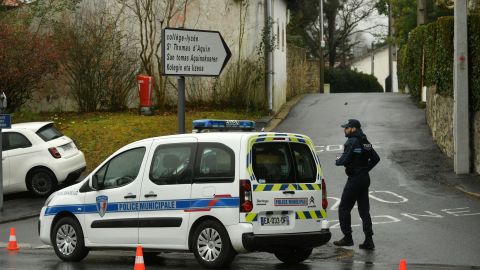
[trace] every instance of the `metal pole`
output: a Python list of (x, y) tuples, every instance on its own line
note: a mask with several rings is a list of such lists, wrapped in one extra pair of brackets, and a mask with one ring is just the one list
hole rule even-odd
[(469, 123), (468, 76), (468, 49), (467, 26), (467, 0), (456, 0), (454, 3), (454, 87), (454, 102), (453, 125), (454, 149), (454, 169), (456, 174), (466, 174), (470, 173), (470, 141), (469, 134), (470, 130)]
[(323, 50), (324, 45), (323, 36), (324, 35), (323, 30), (323, 0), (320, 0), (319, 16), (320, 20), (320, 35), (319, 40), (320, 44), (319, 62), (320, 60), (319, 67), (320, 76), (319, 83), (319, 89), (320, 93), (324, 93), (324, 67), (325, 69)]
[[(269, 47), (271, 46), (266, 46), (268, 47), (267, 52), (267, 86), (268, 108), (269, 112), (273, 112), (273, 49)], [(266, 18), (265, 23), (265, 27), (268, 27), (268, 43), (270, 43), (272, 36), (272, 20), (273, 22), (272, 15), (272, 0), (265, 0), (266, 4), (265, 5), (265, 12)]]
[(374, 75), (374, 42), (372, 42), (371, 45), (371, 75), (375, 76)]
[(388, 44), (388, 52), (389, 74), (387, 78), (387, 82), (385, 86), (385, 92), (393, 92), (392, 87), (393, 89), (393, 53), (392, 44), (391, 40), (393, 40), (392, 35), (392, 18), (391, 2), (389, 2), (388, 9), (389, 9), (388, 24), (388, 34), (390, 41)]
[(185, 132), (185, 78), (184, 76), (180, 76), (179, 78), (178, 76), (178, 106), (177, 110), (178, 110), (177, 114), (178, 122), (178, 134), (184, 134)]

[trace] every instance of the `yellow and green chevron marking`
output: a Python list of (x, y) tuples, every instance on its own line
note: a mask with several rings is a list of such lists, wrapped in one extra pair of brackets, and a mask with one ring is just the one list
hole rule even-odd
[(327, 217), (327, 213), (323, 210), (318, 210), (320, 211), (296, 211), (296, 219), (306, 220), (307, 219), (320, 219), (325, 218)]
[[(321, 210), (317, 211), (296, 211), (295, 214), (295, 218), (301, 220), (315, 219), (319, 219), (326, 218), (327, 214), (325, 210)], [(245, 218), (246, 222), (250, 222), (250, 223), (254, 222), (258, 220), (258, 213), (255, 213), (251, 212), (247, 214), (246, 214)]]
[(257, 184), (259, 185), (254, 184), (253, 187), (253, 191), (256, 192), (276, 191), (293, 190), (303, 190), (307, 191), (316, 190), (321, 190), (321, 185), (317, 184)]

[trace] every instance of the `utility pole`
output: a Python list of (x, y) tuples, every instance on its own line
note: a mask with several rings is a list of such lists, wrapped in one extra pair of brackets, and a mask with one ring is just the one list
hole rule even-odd
[(319, 51), (319, 73), (320, 71), (319, 80), (319, 91), (320, 93), (324, 93), (324, 67), (325, 69), (323, 50), (325, 43), (323, 39), (324, 34), (323, 31), (323, 0), (320, 0), (319, 7), (320, 31), (319, 43), (320, 47)]
[(417, 25), (422, 25), (426, 23), (427, 11), (427, 4), (426, 0), (417, 0)]
[(470, 173), (470, 150), (469, 105), (468, 94), (469, 90), (468, 79), (468, 56), (467, 11), (467, 0), (455, 0), (454, 5), (454, 79), (454, 101), (453, 124), (454, 150), (454, 169), (456, 174), (466, 174)]
[(386, 80), (385, 87), (385, 92), (393, 92), (392, 87), (393, 83), (393, 56), (392, 39), (393, 41), (392, 34), (392, 13), (391, 2), (389, 2), (388, 7), (388, 35), (390, 42), (389, 40), (388, 47), (388, 58), (389, 74)]
[(374, 48), (374, 42), (372, 42), (371, 45), (371, 75), (374, 76), (374, 62), (375, 58), (374, 53), (375, 55)]

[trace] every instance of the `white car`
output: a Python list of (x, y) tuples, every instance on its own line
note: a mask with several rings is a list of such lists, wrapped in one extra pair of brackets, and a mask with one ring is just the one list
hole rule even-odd
[(86, 164), (84, 154), (78, 149), (73, 141), (69, 137), (65, 136), (55, 128), (52, 122), (31, 122), (29, 123), (13, 124), (11, 129), (2, 129), (2, 141), (3, 189), (5, 194), (23, 191), (29, 191), (38, 196), (45, 196), (51, 194), (61, 182), (74, 182), (86, 168)]
[[(78, 261), (83, 259), (91, 249), (113, 249), (134, 248), (140, 244), (146, 251), (145, 256), (161, 250), (177, 250), (192, 251), (201, 265), (208, 267), (223, 267), (231, 263), (237, 253), (261, 251), (274, 253), (277, 258), (286, 263), (298, 263), (308, 258), (313, 248), (325, 244), (331, 237), (326, 217), (327, 195), (321, 167), (312, 142), (307, 136), (287, 133), (239, 132), (211, 132), (209, 133), (184, 134), (145, 139), (125, 146), (112, 155), (90, 174), (84, 181), (56, 192), (47, 199), (39, 217), (39, 233), (41, 241), (53, 246), (58, 257), (66, 261)], [(206, 129), (207, 124), (196, 129)]]

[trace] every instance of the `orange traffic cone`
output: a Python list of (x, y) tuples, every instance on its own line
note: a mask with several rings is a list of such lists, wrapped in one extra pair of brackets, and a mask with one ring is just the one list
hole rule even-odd
[(407, 266), (406, 261), (405, 259), (401, 259), (400, 261), (399, 270), (407, 270)]
[(145, 270), (145, 266), (144, 261), (142, 248), (139, 244), (139, 246), (137, 246), (136, 253), (135, 261), (134, 270)]
[(7, 246), (7, 250), (9, 250), (14, 251), (19, 250), (19, 246), (18, 248), (17, 243), (16, 237), (15, 228), (10, 228), (10, 232), (9, 241)]

